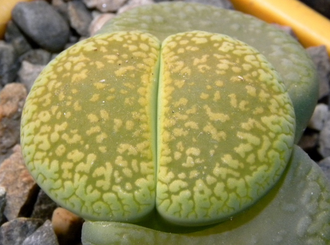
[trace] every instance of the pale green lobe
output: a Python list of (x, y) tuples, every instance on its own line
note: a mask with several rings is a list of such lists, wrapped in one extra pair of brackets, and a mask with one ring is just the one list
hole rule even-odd
[(295, 118), (291, 101), (279, 76), (261, 54), (244, 43), (223, 35), (204, 32), (191, 32), (172, 35), (160, 45), (156, 37), (140, 32), (119, 32), (108, 34), (101, 34), (81, 42), (60, 54), (41, 74), (30, 93), (23, 112), (22, 137), (23, 153), (28, 167), (40, 186), (61, 205), (88, 220), (138, 222), (145, 218), (156, 208), (163, 218), (178, 225), (197, 226), (215, 223), (229, 218), (255, 203), (275, 185), (282, 174), (290, 157), (294, 138)]
[(158, 108), (159, 127), (157, 147), (158, 165), (156, 207), (161, 216), (172, 223), (187, 226), (203, 225), (225, 220), (252, 205), (272, 188), (282, 174), (290, 157), (294, 136), (295, 119), (291, 101), (280, 78), (273, 68), (259, 52), (244, 43), (220, 34), (200, 32), (181, 33), (168, 37), (162, 45), (160, 70)]
[(39, 184), (51, 197), (64, 207), (89, 220), (110, 220), (134, 222), (145, 216), (154, 209), (155, 189), (155, 148), (154, 144), (155, 104), (157, 84), (155, 78), (158, 72), (159, 41), (150, 35), (136, 32), (124, 32), (96, 36), (83, 41), (60, 54), (45, 69), (36, 81), (27, 99), (22, 118), (21, 139), (25, 160), (29, 169)]
[(238, 215), (229, 221), (213, 226), (202, 231), (185, 234), (177, 234), (169, 233), (130, 224), (112, 222), (108, 223), (102, 222), (85, 222), (83, 227), (82, 236), (83, 245), (106, 245), (110, 244), (115, 245), (133, 245), (137, 244), (152, 245), (156, 244), (161, 245), (173, 244), (182, 245), (190, 244), (193, 245), (211, 245), (215, 244), (220, 245), (236, 244), (253, 245), (282, 245), (287, 244), (298, 245), (325, 245), (329, 244), (330, 238), (330, 188), (329, 183), (321, 169), (299, 147), (295, 147), (293, 153), (289, 166), (279, 183), (271, 192), (255, 205), (245, 212)]
[(197, 30), (225, 34), (242, 41), (255, 48), (264, 55), (280, 74), (287, 89), (294, 106), (296, 117), (296, 131), (295, 142), (298, 142), (312, 114), (318, 98), (318, 77), (313, 63), (301, 45), (291, 37), (276, 27), (268, 24), (252, 16), (241, 13), (237, 11), (217, 8), (212, 6), (194, 3), (178, 2), (164, 3), (154, 4), (136, 8), (121, 14), (117, 17), (109, 21), (100, 31), (100, 33), (108, 33), (114, 31), (135, 30), (139, 30), (147, 32), (162, 40), (175, 33)]

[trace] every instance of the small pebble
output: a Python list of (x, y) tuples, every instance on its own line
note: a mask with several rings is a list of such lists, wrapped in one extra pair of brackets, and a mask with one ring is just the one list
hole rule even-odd
[(45, 1), (36, 1), (32, 2), (24, 2), (18, 3), (15, 7), (12, 12), (12, 16), (13, 20), (25, 34), (33, 40), (43, 48), (52, 52), (56, 52), (62, 50), (66, 43), (69, 37), (69, 27), (67, 23), (60, 14), (56, 11), (54, 7), (49, 4)]
[(23, 84), (24, 84), (29, 92), (34, 82), (38, 76), (45, 67), (45, 65), (39, 65), (31, 64), (31, 63), (27, 61), (23, 61), (20, 69), (18, 73), (18, 81)]
[(38, 65), (47, 65), (51, 59), (51, 53), (43, 49), (32, 49), (25, 53), (20, 58), (21, 61), (27, 61), (30, 63)]
[(106, 14), (102, 14), (95, 17), (92, 22), (89, 28), (89, 35), (91, 36), (95, 35), (97, 31), (101, 29), (101, 28), (106, 22), (110, 20), (116, 16), (115, 14), (107, 13)]
[(7, 222), (3, 224), (0, 228), (0, 244), (3, 245), (22, 245), (23, 241), (29, 236), (33, 234), (43, 223), (43, 221), (39, 219), (23, 218), (24, 217), (20, 218), (17, 218)]
[(322, 130), (327, 119), (329, 115), (329, 110), (328, 105), (321, 103), (319, 105), (318, 103), (314, 110), (313, 114), (309, 122), (308, 126), (311, 130), (312, 129), (320, 131)]
[(325, 158), (330, 156), (330, 117), (328, 117), (326, 122), (323, 128), (320, 133), (319, 147), (318, 150), (321, 155)]
[(68, 10), (69, 18), (71, 25), (71, 26), (76, 32), (82, 36), (88, 36), (89, 34), (89, 26), (92, 20), (92, 18), (91, 14), (83, 3), (79, 1), (73, 1), (68, 3)]
[(7, 154), (14, 145), (19, 143), (20, 131), (19, 132), (21, 114), (27, 94), (27, 91), (24, 85), (19, 83), (10, 83), (5, 86), (0, 92), (0, 154), (0, 158), (2, 163), (2, 155), (7, 156)]
[(27, 39), (21, 31), (13, 21), (9, 21), (7, 25), (5, 36), (5, 40), (13, 46), (18, 56), (19, 56), (32, 49), (32, 47), (28, 40)]
[(60, 244), (70, 244), (80, 239), (81, 235), (81, 231), (83, 220), (83, 219), (69, 211), (63, 208), (59, 207), (53, 211), (52, 222), (53, 228)]
[(22, 244), (23, 245), (57, 245), (59, 244), (56, 236), (53, 229), (52, 224), (50, 220), (47, 220), (43, 225), (38, 228), (35, 232), (26, 238)]
[(17, 72), (19, 68), (18, 55), (15, 49), (12, 45), (1, 40), (0, 41), (0, 88), (9, 83), (14, 82), (15, 79), (17, 75)]

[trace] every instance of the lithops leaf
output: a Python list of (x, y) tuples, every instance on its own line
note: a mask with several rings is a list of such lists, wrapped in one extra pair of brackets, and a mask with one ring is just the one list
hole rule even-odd
[(318, 96), (318, 83), (317, 74), (311, 60), (299, 43), (291, 37), (277, 28), (251, 16), (235, 11), (217, 8), (212, 6), (192, 3), (175, 2), (177, 3), (163, 3), (144, 6), (133, 9), (122, 14), (108, 22), (100, 32), (104, 33), (121, 30), (141, 30), (153, 34), (161, 40), (175, 33), (196, 30), (225, 34), (238, 39), (254, 47), (263, 54), (281, 75), (291, 98), (294, 106), (297, 119), (296, 130), (296, 142), (299, 140), (307, 124), (317, 102)]
[(59, 204), (89, 220), (107, 220), (136, 221), (145, 216), (154, 209), (155, 191), (155, 166), (154, 162), (155, 146), (155, 134), (154, 130), (155, 118), (156, 92), (157, 84), (155, 78), (157, 74), (159, 47), (159, 40), (149, 35), (136, 32), (123, 32), (96, 36), (73, 46), (62, 53), (46, 68), (35, 82), (27, 100), (23, 114), (21, 136), (24, 157), (28, 167), (40, 186)]
[(119, 32), (110, 34), (102, 34), (83, 41), (63, 52), (40, 75), (29, 95), (23, 112), (22, 137), (23, 153), (28, 167), (40, 186), (61, 205), (89, 220), (138, 222), (153, 211), (155, 205), (161, 217), (177, 225), (196, 226), (211, 224), (227, 219), (255, 203), (275, 185), (282, 174), (290, 157), (294, 138), (295, 118), (291, 101), (277, 72), (258, 51), (244, 43), (223, 35), (204, 32), (188, 32), (171, 36), (162, 43), (161, 50), (159, 41), (151, 35), (138, 32)]
[(140, 244), (151, 245), (155, 244), (162, 245), (173, 244), (182, 245), (186, 244), (221, 245), (235, 244), (248, 245), (281, 245), (285, 244), (314, 245), (324, 245), (329, 244), (330, 238), (330, 188), (329, 183), (321, 169), (299, 147), (295, 147), (292, 159), (286, 172), (282, 178), (278, 186), (274, 189), (258, 203), (245, 212), (233, 218), (232, 220), (198, 232), (183, 235), (179, 234), (167, 233), (146, 228), (130, 224), (116, 223), (92, 222), (85, 222), (83, 228), (82, 239), (84, 245), (103, 245), (114, 244), (129, 245)]
[(172, 35), (163, 41), (161, 54), (158, 105), (159, 131), (157, 137), (158, 172), (157, 177), (157, 209), (161, 216), (170, 222), (187, 226), (204, 225), (227, 219), (253, 204), (273, 187), (283, 172), (290, 157), (294, 136), (295, 119), (291, 101), (280, 78), (273, 68), (259, 52), (242, 42), (220, 34), (213, 34), (199, 31)]

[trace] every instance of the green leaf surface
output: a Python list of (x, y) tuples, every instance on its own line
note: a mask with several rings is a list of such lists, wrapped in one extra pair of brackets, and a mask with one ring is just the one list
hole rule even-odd
[(172, 244), (183, 245), (187, 244), (194, 245), (211, 245), (215, 244), (220, 245), (236, 244), (245, 245), (281, 245), (285, 244), (296, 245), (325, 245), (330, 243), (330, 188), (329, 183), (321, 169), (308, 156), (301, 148), (295, 147), (292, 158), (287, 169), (280, 182), (271, 192), (250, 209), (228, 221), (204, 230), (187, 234), (180, 234), (168, 233), (142, 227), (137, 225), (111, 222), (85, 222), (83, 227), (82, 236), (83, 245), (133, 245), (138, 244), (151, 245), (155, 244), (159, 245)]
[(233, 37), (246, 43), (260, 51), (275, 68), (279, 72), (282, 77), (294, 106), (297, 120), (295, 142), (298, 142), (312, 114), (318, 98), (318, 77), (313, 63), (308, 55), (300, 44), (290, 36), (276, 27), (266, 23), (252, 16), (236, 11), (218, 8), (213, 6), (194, 3), (174, 2), (166, 2), (158, 4), (153, 4), (139, 7), (123, 13), (108, 22), (100, 31), (100, 33), (107, 33), (115, 31), (120, 31), (139, 30), (147, 32), (162, 40), (171, 35), (176, 33), (197, 30), (223, 34)]
[(202, 32), (180, 33), (169, 37), (162, 43), (149, 34), (138, 32), (116, 32), (108, 34), (97, 35), (73, 46), (62, 53), (45, 69), (36, 81), (28, 97), (23, 111), (21, 137), (26, 164), (40, 186), (61, 205), (88, 220), (138, 222), (147, 217), (155, 208), (164, 219), (174, 224), (186, 226), (201, 226), (211, 224), (227, 219), (252, 205), (263, 196), (275, 185), (282, 174), (290, 157), (294, 138), (295, 119), (292, 104), (281, 78), (264, 56), (248, 45), (225, 35)]

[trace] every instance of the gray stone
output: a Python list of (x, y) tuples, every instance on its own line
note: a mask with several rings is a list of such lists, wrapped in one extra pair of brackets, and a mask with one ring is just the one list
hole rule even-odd
[(40, 190), (35, 204), (34, 207), (33, 211), (31, 215), (31, 218), (39, 218), (44, 220), (51, 219), (54, 211), (58, 206), (43, 190)]
[(38, 65), (47, 65), (51, 59), (51, 53), (43, 49), (33, 49), (27, 52), (23, 55), (20, 58), (21, 61), (27, 61), (30, 63)]
[(311, 47), (306, 49), (307, 52), (311, 57), (313, 61), (314, 62), (318, 72), (320, 84), (319, 87), (319, 99), (321, 99), (324, 97), (329, 95), (329, 91), (330, 91), (329, 87), (330, 73), (330, 63), (328, 54), (325, 46), (318, 46), (316, 47)]
[(5, 223), (0, 227), (0, 245), (22, 245), (22, 243), (25, 239), (36, 231), (38, 227), (40, 227), (43, 223), (43, 221), (39, 219), (22, 218), (18, 218), (13, 220), (12, 220)]
[(328, 105), (321, 103), (316, 106), (312, 116), (309, 122), (308, 127), (312, 129), (314, 129), (320, 131), (322, 130), (326, 121), (329, 116), (329, 109)]
[(14, 8), (12, 12), (12, 18), (13, 20), (23, 32), (43, 48), (52, 52), (56, 52), (62, 50), (64, 46), (68, 39), (70, 33), (68, 24), (67, 23), (60, 14), (56, 11), (54, 7), (49, 4), (45, 1), (35, 1), (31, 2), (21, 2), (17, 4)]
[(319, 165), (325, 174), (328, 180), (330, 181), (330, 157), (326, 157), (328, 158), (325, 158), (319, 162)]
[(68, 7), (69, 18), (71, 26), (76, 32), (82, 36), (87, 36), (89, 35), (89, 31), (88, 31), (90, 23), (91, 23), (92, 19), (91, 13), (90, 13), (82, 2), (78, 1), (71, 1), (73, 2), (69, 2)]
[(0, 88), (5, 85), (14, 81), (16, 77), (16, 74), (19, 68), (19, 62), (17, 61), (18, 55), (16, 51), (12, 45), (4, 42), (1, 39), (0, 44)]
[(32, 49), (32, 48), (29, 42), (13, 21), (9, 21), (7, 24), (5, 35), (5, 40), (13, 46), (16, 51), (17, 55), (19, 56)]
[(30, 91), (33, 84), (36, 79), (41, 72), (45, 67), (45, 65), (39, 65), (31, 64), (31, 63), (27, 61), (23, 61), (20, 69), (18, 73), (18, 81), (23, 84), (24, 84), (28, 91)]
[(44, 224), (37, 229), (33, 234), (26, 238), (22, 244), (23, 245), (58, 245), (57, 237), (56, 236), (52, 227), (52, 224), (50, 220), (47, 220)]
[(5, 187), (7, 192), (6, 201), (6, 205), (4, 211), (4, 215), (8, 220), (12, 220), (18, 217), (28, 215), (32, 213), (33, 205), (37, 196), (39, 188), (30, 174), (26, 167), (22, 155), (21, 148), (18, 144), (14, 148), (14, 153), (0, 165), (0, 186)]
[(320, 133), (319, 147), (318, 150), (321, 155), (325, 158), (330, 156), (330, 118), (328, 117), (327, 121), (324, 126)]
[(20, 132), (20, 124), (21, 114), (27, 94), (27, 91), (23, 84), (17, 83), (10, 83), (5, 86), (0, 92), (0, 155), (4, 155), (11, 150), (12, 147), (19, 142)]

